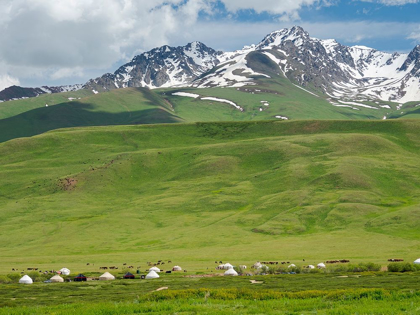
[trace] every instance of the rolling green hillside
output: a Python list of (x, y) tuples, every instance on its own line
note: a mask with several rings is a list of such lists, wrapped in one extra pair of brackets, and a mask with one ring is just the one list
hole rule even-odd
[[(95, 95), (90, 91), (84, 90), (66, 93), (44, 95), (34, 98), (0, 103), (0, 142), (20, 137), (28, 137), (59, 128), (75, 127), (162, 123), (218, 121), (241, 121), (274, 120), (278, 117), (286, 117), (291, 120), (302, 119), (380, 119), (390, 111), (386, 109), (375, 110), (367, 108), (355, 109), (333, 106), (323, 96), (319, 97), (295, 86), (288, 79), (274, 75), (272, 79), (258, 78), (255, 86), (238, 88), (176, 89), (168, 89), (150, 90), (143, 88), (130, 88), (113, 90)], [(204, 97), (214, 97), (232, 101), (245, 110), (241, 111), (231, 105), (215, 101), (200, 100)], [(179, 91), (198, 94), (201, 96), (195, 99), (187, 97), (176, 96), (172, 94)], [(256, 70), (268, 66), (258, 60), (251, 62)]]
[(16, 139), (0, 144), (0, 233), (1, 251), (0, 270), (8, 270), (12, 267), (34, 265), (57, 266), (84, 266), (87, 261), (106, 264), (127, 261), (151, 261), (159, 259), (173, 259), (187, 268), (212, 262), (216, 259), (249, 262), (260, 260), (320, 261), (330, 259), (368, 260), (382, 262), (394, 256), (411, 260), (420, 257), (419, 225), (420, 221), (420, 141), (418, 135), (420, 121), (353, 121), (237, 122), (72, 128), (54, 131), (30, 138)]

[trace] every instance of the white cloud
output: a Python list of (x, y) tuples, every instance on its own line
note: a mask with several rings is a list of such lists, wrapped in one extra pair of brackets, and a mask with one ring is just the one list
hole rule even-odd
[[(199, 40), (214, 48), (230, 50), (239, 49), (244, 45), (259, 42), (268, 32), (297, 24), (302, 25), (313, 36), (324, 38), (335, 38), (342, 41), (356, 43), (369, 38), (407, 38), (418, 33), (417, 25), (408, 23), (385, 23), (360, 21), (315, 23), (293, 22), (299, 19), (299, 13), (302, 8), (316, 8), (335, 4), (339, 0), (221, 0), (233, 18), (214, 22), (207, 22), (199, 17), (200, 12), (206, 12), (217, 19), (217, 13), (215, 9), (216, 0), (17, 0), (0, 0), (0, 32), (1, 36), (0, 55), (0, 74), (9, 74), (13, 77), (18, 77), (25, 85), (32, 84), (42, 85), (47, 84), (82, 83), (92, 77), (113, 69), (113, 65), (127, 60), (135, 54), (166, 44), (173, 45), (184, 45), (188, 42)], [(236, 13), (247, 9), (273, 14), (273, 23), (241, 23), (235, 20)], [(379, 0), (383, 3), (409, 3), (415, 1), (387, 0)]]
[(420, 2), (420, 0), (361, 0), (359, 1), (366, 2), (383, 4), (387, 6), (399, 6), (409, 4), (415, 4)]
[(72, 68), (61, 68), (56, 71), (55, 71), (49, 76), (53, 79), (58, 79), (70, 77), (82, 77), (84, 76), (84, 72), (82, 67), (76, 67)]
[[(0, 12), (5, 13), (0, 16), (0, 32), (2, 40), (0, 47), (0, 63), (7, 65), (6, 71), (22, 78), (27, 77), (48, 76), (52, 79), (80, 76), (81, 68), (98, 69), (108, 68), (119, 60), (132, 57), (133, 52), (146, 50), (169, 43), (174, 36), (196, 23), (199, 12), (211, 8), (208, 0), (93, 0), (0, 0)], [(79, 70), (70, 71), (73, 67)]]
[(309, 6), (327, 4), (329, 3), (329, 1), (317, 0), (268, 0), (264, 1), (246, 0), (221, 0), (226, 6), (227, 10), (235, 12), (239, 10), (246, 9), (250, 9), (254, 10), (258, 13), (264, 12), (268, 12), (276, 14), (293, 14), (298, 10), (305, 6)]
[(8, 75), (4, 75), (0, 76), (0, 91), (2, 91), (4, 89), (13, 85), (18, 85), (20, 84), (19, 80)]
[(416, 44), (420, 43), (420, 27), (417, 28), (417, 29), (410, 33), (410, 35), (406, 38), (409, 39), (413, 40), (415, 44)]

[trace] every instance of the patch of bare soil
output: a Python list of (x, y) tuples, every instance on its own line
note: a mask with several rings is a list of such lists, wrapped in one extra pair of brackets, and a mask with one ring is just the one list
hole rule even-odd
[(59, 186), (60, 186), (62, 190), (69, 191), (74, 190), (78, 181), (74, 178), (69, 178), (71, 177), (67, 178), (66, 178), (59, 180)]

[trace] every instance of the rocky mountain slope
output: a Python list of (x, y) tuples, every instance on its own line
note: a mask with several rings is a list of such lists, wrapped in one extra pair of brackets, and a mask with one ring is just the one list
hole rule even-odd
[(75, 91), (83, 88), (83, 84), (78, 84), (74, 85), (64, 86), (50, 87), (46, 86), (35, 88), (26, 88), (18, 86), (11, 86), (1, 91), (0, 92), (0, 101), (6, 101), (19, 99), (23, 99), (32, 97), (36, 97), (43, 94), (59, 93), (66, 92)]
[(420, 45), (416, 46), (409, 54), (389, 53), (382, 52), (363, 46), (344, 46), (334, 40), (322, 40), (310, 37), (308, 33), (300, 27), (295, 27), (274, 32), (268, 35), (258, 44), (245, 47), (241, 50), (226, 53), (218, 52), (199, 42), (195, 42), (179, 47), (163, 46), (137, 56), (114, 72), (105, 74), (98, 78), (90, 80), (83, 86), (79, 85), (67, 87), (27, 89), (12, 87), (0, 92), (0, 100), (35, 96), (42, 93), (59, 92), (63, 90), (84, 88), (96, 93), (108, 90), (129, 87), (147, 87), (152, 89), (162, 87), (239, 87), (256, 84), (259, 79), (269, 79), (275, 76), (285, 76), (297, 86), (317, 96), (326, 97), (333, 106), (357, 108), (365, 107), (374, 108), (389, 108), (381, 101), (402, 103), (413, 101), (420, 101)]
[(363, 106), (355, 102), (377, 101), (377, 100), (398, 102), (402, 103), (420, 100), (420, 45), (416, 46), (410, 54), (391, 54), (378, 51), (371, 48), (360, 46), (349, 47), (340, 44), (334, 40), (320, 40), (312, 37), (299, 26), (274, 32), (265, 37), (260, 43), (236, 52), (224, 54), (225, 59), (214, 72), (194, 82), (194, 86), (199, 87), (253, 85), (256, 76), (269, 77), (268, 73), (256, 73), (253, 69), (253, 59), (267, 57), (271, 60), (272, 70), (277, 75), (284, 75), (293, 82), (318, 94), (323, 94), (329, 97), (334, 106)]
[(214, 50), (199, 42), (193, 42), (185, 46), (177, 47), (163, 46), (142, 54), (135, 57), (128, 63), (124, 65), (112, 74), (108, 73), (99, 78), (93, 79), (86, 83), (85, 87), (97, 91), (107, 90), (116, 88), (135, 87), (146, 87), (150, 88), (186, 86), (205, 73), (213, 68), (220, 62), (219, 57), (223, 54)]

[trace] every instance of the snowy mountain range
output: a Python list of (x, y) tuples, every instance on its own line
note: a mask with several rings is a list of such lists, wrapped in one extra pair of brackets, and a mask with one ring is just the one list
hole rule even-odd
[[(368, 101), (391, 101), (401, 103), (420, 100), (420, 45), (416, 46), (409, 54), (392, 54), (361, 46), (350, 47), (342, 45), (334, 40), (323, 40), (310, 37), (308, 33), (300, 27), (295, 27), (274, 32), (268, 35), (259, 43), (234, 52), (219, 52), (199, 42), (194, 42), (182, 47), (163, 46), (137, 56), (113, 73), (108, 73), (98, 78), (90, 80), (82, 86), (66, 87), (75, 89), (84, 88), (96, 93), (112, 89), (131, 87), (146, 87), (150, 88), (171, 87), (239, 87), (256, 84), (258, 79), (269, 79), (275, 76), (284, 76), (298, 86), (320, 96), (325, 96), (333, 105), (350, 107)], [(5, 100), (4, 93), (7, 89), (0, 93), (0, 99)], [(58, 89), (42, 88), (53, 93)], [(14, 95), (8, 94), (9, 99)]]

